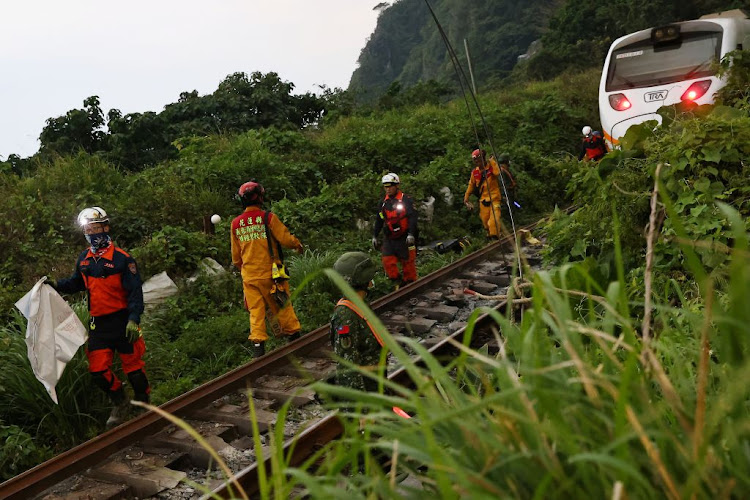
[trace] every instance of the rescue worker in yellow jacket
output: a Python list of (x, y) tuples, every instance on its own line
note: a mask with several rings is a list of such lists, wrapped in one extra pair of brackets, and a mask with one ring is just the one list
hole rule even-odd
[(515, 182), (507, 167), (509, 159), (507, 155), (500, 155), (500, 164), (492, 157), (487, 159), (485, 150), (477, 149), (472, 152), (472, 161), (474, 165), (464, 197), (464, 204), (471, 212), (475, 207), (470, 200), (471, 194), (476, 194), (479, 200), (479, 216), (486, 231), (491, 238), (499, 238), (501, 227), (501, 212), (502, 190), (500, 182), (500, 175), (505, 174), (511, 182), (510, 188), (515, 187)]
[(238, 196), (245, 211), (231, 222), (231, 248), (233, 264), (241, 271), (245, 303), (250, 315), (250, 332), (249, 339), (253, 344), (253, 352), (256, 357), (265, 355), (265, 343), (268, 338), (266, 330), (266, 316), (278, 323), (282, 335), (287, 335), (290, 341), (300, 337), (301, 326), (289, 299), (289, 288), (288, 277), (283, 265), (281, 246), (295, 250), (300, 254), (303, 250), (302, 244), (275, 215), (262, 209), (265, 192), (263, 187), (257, 182), (251, 181), (243, 184), (238, 191)]

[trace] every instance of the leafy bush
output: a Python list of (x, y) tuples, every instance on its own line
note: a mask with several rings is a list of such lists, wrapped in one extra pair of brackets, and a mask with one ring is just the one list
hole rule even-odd
[(169, 342), (161, 331), (152, 330), (153, 334), (149, 336), (147, 345), (150, 353), (147, 368), (152, 386), (152, 398), (155, 404), (160, 404), (184, 393), (198, 385), (217, 377), (250, 360), (251, 356), (247, 339), (249, 328), (247, 311), (236, 306), (231, 312), (222, 315), (208, 316), (201, 319), (184, 319), (180, 325), (181, 335)]
[(50, 449), (45, 446), (39, 446), (31, 436), (16, 425), (4, 426), (0, 419), (0, 443), (4, 443), (0, 447), (0, 480), (5, 481), (47, 459), (51, 457)]
[[(53, 402), (42, 385), (34, 376), (27, 357), (27, 347), (24, 340), (25, 320), (18, 312), (13, 312), (13, 322), (8, 326), (0, 327), (0, 374), (0, 413), (5, 421), (18, 426), (25, 432), (31, 434), (37, 443), (52, 443), (52, 452), (60, 452), (98, 434), (102, 430), (109, 403), (100, 389), (96, 388), (88, 372), (85, 352), (82, 348), (68, 364), (56, 388), (59, 404)], [(80, 303), (74, 306), (78, 314), (85, 322), (86, 313), (84, 304)], [(31, 452), (24, 460), (43, 457), (35, 452)], [(40, 451), (47, 448), (39, 447)]]
[[(749, 166), (742, 160), (750, 155), (750, 116), (722, 106), (711, 109), (699, 109), (700, 119), (692, 112), (664, 109), (664, 124), (653, 132), (649, 123), (630, 128), (623, 144), (635, 148), (630, 151), (616, 151), (611, 153), (596, 166), (589, 164), (570, 164), (567, 168), (574, 173), (567, 189), (575, 201), (586, 207), (569, 216), (557, 216), (550, 227), (551, 256), (559, 261), (574, 260), (594, 256), (602, 266), (614, 262), (614, 232), (613, 215), (617, 216), (626, 270), (641, 266), (645, 250), (644, 229), (648, 222), (650, 193), (654, 184), (654, 174), (657, 163), (663, 165), (659, 180), (662, 194), (673, 201), (676, 213), (684, 218), (685, 231), (691, 241), (703, 240), (705, 247), (696, 251), (709, 270), (719, 269), (728, 257), (716, 249), (729, 245), (731, 238), (728, 221), (716, 205), (717, 200), (728, 203), (746, 218), (750, 215), (750, 190), (746, 181), (750, 173)], [(656, 247), (656, 265), (663, 273), (682, 272), (685, 256), (677, 243), (673, 217), (667, 217), (660, 229), (661, 237)]]
[(725, 105), (743, 109), (750, 113), (750, 56), (746, 50), (735, 50), (725, 55), (720, 62), (718, 75), (726, 78), (727, 84), (718, 91), (716, 97), (718, 102)]
[(150, 239), (144, 246), (135, 249), (131, 252), (141, 267), (141, 274), (145, 277), (164, 271), (173, 276), (181, 276), (194, 272), (201, 260), (205, 257), (218, 257), (213, 237), (204, 233), (190, 232), (178, 227), (166, 226), (155, 232)]

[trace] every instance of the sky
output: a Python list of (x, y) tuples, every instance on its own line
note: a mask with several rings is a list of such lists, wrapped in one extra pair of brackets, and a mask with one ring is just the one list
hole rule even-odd
[(13, 153), (26, 157), (35, 153), (39, 146), (38, 137), (48, 118), (64, 115), (68, 110), (82, 108), (84, 99), (93, 95), (99, 96), (104, 114), (115, 107), (123, 113), (161, 111), (165, 105), (177, 101), (180, 92), (196, 90), (202, 95), (212, 93), (227, 75), (237, 72), (277, 72), (282, 80), (295, 84), (293, 93), (320, 92), (318, 85), (346, 88), (361, 50), (375, 27), (378, 12), (373, 10), (380, 0), (130, 0), (117, 2), (104, 0), (0, 0), (0, 160)]

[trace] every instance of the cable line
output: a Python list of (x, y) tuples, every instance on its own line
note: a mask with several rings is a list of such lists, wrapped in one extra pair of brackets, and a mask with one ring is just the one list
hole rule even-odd
[[(436, 25), (447, 50), (457, 76), (461, 91), (465, 101), (478, 147), (481, 151), (481, 143), (472, 110), (467, 95), (467, 89), (477, 110), (478, 115), (482, 123), (484, 133), (493, 156), (498, 158), (489, 130), (488, 126), (477, 98), (475, 94), (468, 84), (469, 81), (453, 48), (435, 12), (430, 4), (429, 0), (424, 0)], [(519, 276), (521, 279), (523, 276), (523, 271), (520, 256), (520, 252), (512, 208), (506, 185), (502, 173), (501, 168), (498, 177), (499, 177), (509, 214), (513, 236)], [(500, 238), (501, 221), (499, 221), (490, 195), (490, 206), (493, 218), (498, 234)], [(488, 194), (490, 194), (488, 186)], [(481, 206), (481, 199), (479, 203)]]

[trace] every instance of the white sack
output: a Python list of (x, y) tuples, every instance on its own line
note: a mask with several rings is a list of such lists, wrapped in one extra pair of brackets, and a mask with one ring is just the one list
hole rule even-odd
[(199, 272), (208, 276), (220, 275), (226, 272), (222, 265), (210, 257), (205, 257), (199, 264)]
[(165, 299), (178, 293), (177, 285), (169, 277), (166, 271), (153, 276), (143, 283), (142, 287), (144, 303), (148, 305), (162, 303)]
[(28, 320), (26, 336), (27, 352), (33, 372), (38, 380), (42, 383), (54, 402), (58, 403), (55, 387), (68, 363), (82, 344), (87, 340), (87, 330), (67, 303), (51, 286), (43, 284), (46, 276), (38, 281), (28, 293), (14, 304)]
[(427, 223), (431, 223), (433, 218), (435, 198), (431, 196), (421, 203), (421, 211), (424, 217), (424, 219)]
[(452, 193), (449, 187), (446, 186), (441, 188), (440, 187), (439, 191), (443, 196), (443, 198), (446, 204), (450, 206), (453, 204), (453, 200), (454, 198)]
[(198, 268), (192, 276), (186, 280), (188, 283), (192, 283), (196, 281), (198, 277), (202, 275), (210, 277), (216, 276), (227, 272), (217, 261), (209, 257), (205, 257), (207, 258), (202, 259), (198, 266)]

